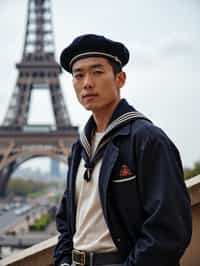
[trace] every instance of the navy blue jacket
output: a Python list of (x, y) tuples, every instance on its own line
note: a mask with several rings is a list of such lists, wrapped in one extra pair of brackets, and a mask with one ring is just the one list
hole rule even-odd
[[(125, 258), (124, 266), (178, 266), (180, 258), (184, 252), (190, 240), (192, 230), (190, 200), (184, 183), (182, 166), (179, 154), (176, 147), (161, 129), (155, 126), (149, 121), (145, 119), (136, 119), (130, 121), (113, 132), (112, 136), (105, 149), (102, 166), (99, 178), (99, 192), (104, 216), (112, 238), (119, 251)], [(82, 146), (79, 140), (73, 145), (67, 178), (67, 187), (64, 193), (59, 210), (57, 214), (57, 227), (60, 234), (59, 240), (54, 253), (56, 266), (64, 262), (71, 263), (71, 251), (73, 248), (72, 238), (75, 231), (75, 219), (76, 215), (75, 198), (75, 180), (78, 166), (81, 158)], [(119, 174), (124, 164), (130, 170), (131, 176), (127, 178)], [(131, 110), (135, 110), (128, 105), (126, 101), (122, 100), (121, 106), (128, 106)]]

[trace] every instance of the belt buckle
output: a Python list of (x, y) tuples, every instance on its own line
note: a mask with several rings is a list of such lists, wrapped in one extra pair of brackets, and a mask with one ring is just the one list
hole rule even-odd
[(81, 266), (85, 265), (86, 259), (86, 252), (77, 250), (73, 250), (72, 253), (72, 262), (79, 265), (83, 265)]

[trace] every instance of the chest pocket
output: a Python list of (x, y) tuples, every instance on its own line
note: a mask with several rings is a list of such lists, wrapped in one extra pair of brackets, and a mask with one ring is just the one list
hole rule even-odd
[[(129, 186), (131, 186), (131, 191), (133, 191), (133, 188), (136, 184), (136, 174), (132, 167), (128, 166), (130, 165), (130, 163), (119, 160), (112, 174), (111, 185), (115, 191), (116, 188), (117, 190), (120, 189), (126, 188), (124, 189), (129, 190)], [(125, 191), (120, 191), (123, 192)], [(120, 192), (119, 190), (118, 192)]]
[(112, 175), (110, 182), (110, 193), (109, 195), (114, 207), (117, 214), (120, 215), (123, 211), (123, 217), (125, 216), (127, 220), (134, 221), (136, 212), (137, 213), (139, 213), (139, 207), (140, 207), (139, 203), (138, 186), (138, 182), (136, 172), (133, 167), (133, 163), (128, 161), (129, 160), (119, 160), (116, 164), (113, 170)]
[(122, 183), (129, 182), (135, 179), (136, 177), (136, 175), (132, 175), (134, 176), (127, 177), (123, 178), (125, 177), (122, 178), (120, 177), (112, 180), (113, 183)]
[(121, 138), (119, 144), (117, 145), (119, 149), (119, 154), (116, 162), (111, 173), (110, 186), (112, 196), (115, 201), (116, 204), (123, 204), (123, 206), (129, 206), (131, 203), (131, 201), (135, 201), (135, 197), (137, 197), (138, 191), (137, 176), (136, 171), (134, 154), (132, 145), (130, 145), (130, 143), (129, 139), (125, 138)]
[(121, 159), (123, 158), (119, 156), (118, 160), (113, 170), (112, 175), (112, 183), (122, 183), (129, 182), (135, 179), (136, 177), (136, 173), (134, 169), (133, 163), (128, 160), (128, 157), (127, 160)]
[(111, 176), (110, 184), (112, 193), (114, 197), (114, 198), (118, 198), (121, 194), (124, 200), (127, 197), (130, 201), (130, 196), (136, 195), (137, 191), (137, 182), (136, 167), (135, 162), (136, 162), (134, 154), (134, 146), (131, 142), (129, 137), (125, 136), (125, 137), (115, 140), (115, 144), (118, 148), (119, 150), (119, 154), (116, 162), (113, 168)]

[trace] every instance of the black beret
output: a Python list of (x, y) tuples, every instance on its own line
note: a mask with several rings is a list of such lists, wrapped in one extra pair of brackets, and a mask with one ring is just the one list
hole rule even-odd
[(99, 35), (91, 34), (85, 34), (87, 35), (82, 35), (74, 39), (71, 44), (62, 51), (60, 59), (61, 64), (63, 68), (67, 71), (71, 73), (72, 71), (72, 65), (78, 60), (82, 58), (89, 57), (96, 57), (96, 56), (109, 58), (113, 60), (117, 63), (122, 67), (128, 63), (129, 57), (129, 52), (125, 45), (119, 42), (114, 41)]

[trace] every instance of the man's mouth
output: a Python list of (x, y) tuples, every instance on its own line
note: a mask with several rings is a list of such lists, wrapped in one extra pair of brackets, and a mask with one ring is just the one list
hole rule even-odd
[(97, 94), (85, 94), (87, 95), (83, 95), (82, 98), (83, 99), (89, 101), (87, 100), (92, 100), (97, 97)]

